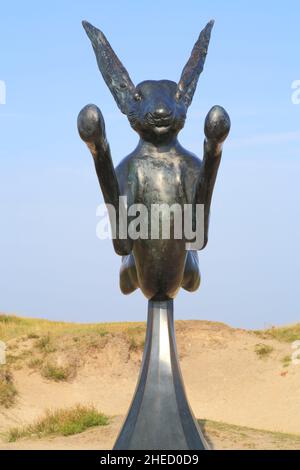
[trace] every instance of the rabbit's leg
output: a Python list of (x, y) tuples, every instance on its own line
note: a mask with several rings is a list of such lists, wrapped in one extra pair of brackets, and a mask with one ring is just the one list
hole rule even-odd
[(192, 292), (198, 289), (200, 284), (201, 278), (200, 272), (199, 268), (198, 255), (197, 251), (188, 251), (186, 259), (183, 280), (181, 286), (186, 290)]
[(196, 186), (195, 195), (194, 200), (195, 204), (204, 204), (204, 242), (202, 249), (206, 246), (208, 238), (208, 230), (210, 206), (215, 182), (222, 154), (222, 149), (223, 143), (228, 135), (230, 128), (230, 119), (225, 109), (219, 106), (214, 106), (207, 115), (205, 122), (205, 127), (204, 154), (199, 177)]
[(122, 264), (120, 270), (120, 289), (123, 294), (129, 294), (136, 290), (139, 287), (135, 262), (133, 254), (128, 255), (122, 258)]
[[(109, 210), (111, 224), (115, 227), (116, 237), (113, 241), (115, 252), (120, 255), (128, 255), (132, 249), (132, 242), (129, 238), (123, 239), (119, 238), (119, 228), (121, 223), (124, 223), (127, 216), (125, 207), (121, 205), (123, 202), (120, 198), (120, 191), (111, 156), (109, 145), (106, 138), (104, 120), (100, 110), (97, 106), (91, 104), (84, 107), (79, 114), (78, 119), (78, 130), (81, 138), (87, 145), (93, 157), (96, 171), (105, 202), (108, 205), (113, 206), (116, 217), (112, 219), (113, 215)], [(123, 227), (127, 227), (126, 223)]]

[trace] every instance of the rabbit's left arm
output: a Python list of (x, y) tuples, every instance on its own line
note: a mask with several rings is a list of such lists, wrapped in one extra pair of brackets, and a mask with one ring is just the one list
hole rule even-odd
[(205, 128), (204, 153), (200, 173), (196, 184), (194, 200), (195, 204), (204, 204), (204, 242), (201, 250), (206, 246), (208, 239), (209, 215), (212, 196), (213, 191), (221, 158), (223, 143), (228, 135), (230, 128), (230, 118), (226, 111), (221, 106), (214, 106), (209, 112), (205, 121)]

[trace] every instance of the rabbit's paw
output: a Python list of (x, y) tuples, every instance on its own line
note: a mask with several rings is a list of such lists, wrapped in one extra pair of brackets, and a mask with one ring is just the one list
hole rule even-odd
[(82, 140), (88, 144), (94, 144), (98, 143), (102, 144), (106, 144), (105, 123), (102, 114), (100, 110), (96, 105), (92, 104), (88, 104), (81, 110), (78, 116), (77, 122), (78, 130), (80, 136)]
[(216, 105), (217, 106), (213, 106), (207, 115), (205, 121), (205, 128), (204, 126), (205, 135), (208, 140), (212, 140), (220, 143), (224, 141), (228, 135), (230, 128), (230, 119), (228, 114), (224, 108), (220, 106)]

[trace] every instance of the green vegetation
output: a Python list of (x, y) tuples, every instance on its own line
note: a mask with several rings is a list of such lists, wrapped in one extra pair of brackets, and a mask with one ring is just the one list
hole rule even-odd
[(261, 337), (266, 339), (268, 338), (272, 338), (282, 342), (290, 342), (288, 343), (298, 340), (300, 340), (300, 323), (296, 324), (282, 327), (273, 327), (265, 330), (261, 330), (255, 331), (255, 335), (256, 334)]
[(27, 364), (29, 368), (34, 369), (39, 369), (42, 365), (43, 364), (43, 360), (42, 359), (37, 357), (38, 358), (33, 358), (28, 361)]
[(59, 322), (40, 319), (19, 317), (11, 315), (0, 314), (0, 338), (4, 341), (23, 337), (30, 338), (43, 339), (36, 347), (45, 348), (50, 343), (63, 336), (70, 337), (76, 337), (78, 342), (81, 337), (85, 337), (88, 335), (93, 335), (103, 337), (108, 335), (121, 334), (127, 335), (133, 332), (145, 334), (145, 323), (139, 322), (130, 322), (98, 323), (88, 323), (84, 324), (78, 323)]
[(21, 428), (16, 427), (9, 430), (7, 437), (9, 442), (13, 442), (24, 437), (32, 437), (34, 436), (39, 438), (54, 435), (60, 435), (67, 436), (80, 433), (91, 427), (109, 425), (109, 418), (105, 415), (97, 410), (92, 406), (75, 405), (74, 407), (65, 409), (58, 409), (54, 411), (48, 410), (46, 411), (45, 416), (37, 420), (32, 424)]
[(108, 335), (109, 334), (108, 331), (107, 331), (103, 329), (100, 329), (102, 330), (98, 330), (100, 331), (98, 332), (101, 337), (104, 337)]
[(129, 328), (128, 329), (127, 334), (127, 338), (129, 345), (129, 351), (134, 351), (136, 352), (143, 349), (144, 348), (145, 340), (145, 328), (142, 326), (133, 326)]
[(130, 336), (128, 341), (129, 343), (129, 350), (132, 351), (138, 351), (139, 347), (139, 345), (135, 337), (134, 336)]
[(260, 343), (255, 345), (255, 352), (258, 356), (260, 359), (266, 358), (273, 352), (274, 348), (271, 346), (266, 344)]
[(0, 407), (3, 407), (8, 408), (14, 404), (17, 393), (17, 391), (13, 383), (13, 378), (11, 372), (5, 367), (1, 366), (0, 371)]
[(22, 362), (26, 359), (31, 355), (31, 352), (28, 350), (22, 350), (20, 351), (16, 350), (14, 354), (8, 353), (6, 356), (6, 360), (9, 365), (18, 363)]
[(14, 323), (12, 324), (21, 323), (21, 319), (18, 317), (11, 315), (0, 314), (0, 323), (5, 324)]
[(223, 441), (227, 440), (232, 446), (232, 442), (237, 443), (238, 448), (249, 449), (294, 449), (292, 450), (300, 449), (300, 434), (295, 434), (267, 431), (244, 426), (240, 426), (226, 423), (202, 419), (204, 420), (198, 420), (199, 424), (202, 430), (209, 443), (210, 438), (217, 438)]
[(51, 337), (49, 333), (48, 334), (41, 337), (36, 341), (35, 346), (41, 351), (47, 353), (51, 353), (56, 351), (56, 349), (53, 345), (51, 341)]
[(59, 322), (0, 314), (0, 338), (7, 343), (7, 361), (14, 371), (24, 367), (28, 367), (49, 380), (60, 381), (68, 380), (74, 377), (79, 367), (91, 353), (96, 354), (106, 346), (108, 341), (113, 342), (126, 341), (129, 351), (139, 352), (143, 349), (145, 337), (145, 323), (130, 322), (126, 323), (103, 323), (87, 324)]
[(282, 360), (283, 367), (288, 367), (291, 363), (291, 355), (287, 355), (283, 357)]
[(50, 336), (48, 333), (47, 335), (43, 336), (37, 340), (36, 344), (37, 345), (35, 346), (41, 350), (46, 350), (50, 343)]
[(74, 369), (70, 364), (66, 366), (62, 366), (58, 365), (53, 362), (47, 362), (44, 366), (41, 371), (43, 376), (44, 377), (50, 380), (59, 381), (65, 381), (74, 376), (76, 371), (75, 367), (74, 365)]
[(27, 337), (29, 339), (35, 339), (39, 338), (39, 335), (33, 332), (32, 332), (28, 334)]

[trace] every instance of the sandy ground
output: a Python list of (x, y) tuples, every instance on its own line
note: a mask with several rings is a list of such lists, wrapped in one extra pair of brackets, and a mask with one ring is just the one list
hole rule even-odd
[[(238, 427), (227, 425), (224, 427), (218, 423), (209, 422), (201, 425), (203, 432), (211, 450), (279, 450), (300, 450), (300, 436), (284, 435), (283, 436), (265, 431), (261, 431), (244, 427)], [(4, 450), (104, 450), (111, 449), (113, 446), (123, 421), (123, 417), (114, 417), (110, 425), (103, 427), (94, 428), (77, 435), (66, 437), (56, 437), (45, 439), (23, 439), (14, 443), (2, 443), (0, 449)]]
[[(261, 430), (300, 434), (300, 366), (291, 365), (287, 368), (283, 367), (282, 358), (292, 353), (291, 344), (279, 342), (273, 339), (261, 339), (252, 332), (231, 328), (223, 324), (201, 321), (181, 321), (176, 324), (180, 360), (188, 397), (196, 418), (216, 421)], [(114, 417), (110, 426), (89, 430), (79, 435), (63, 438), (23, 440), (8, 444), (3, 437), (0, 443), (0, 449), (27, 448), (49, 448), (92, 449), (111, 448), (131, 400), (137, 380), (141, 359), (141, 352), (130, 353), (126, 341), (116, 339), (108, 342), (104, 348), (86, 357), (75, 378), (68, 382), (59, 383), (46, 380), (41, 374), (26, 367), (14, 371), (14, 379), (19, 395), (16, 405), (12, 408), (0, 410), (0, 432), (4, 432), (10, 427), (23, 425), (42, 415), (47, 408), (58, 408), (70, 406), (78, 403), (95, 405), (98, 409)], [(263, 433), (256, 439), (252, 431), (247, 431), (245, 441), (233, 439), (230, 429), (225, 432), (208, 425), (207, 435), (213, 448), (271, 448), (277, 445), (272, 434)], [(259, 342), (272, 346), (273, 350), (268, 357), (261, 359), (255, 352), (255, 347)], [(294, 442), (291, 448), (296, 448), (298, 444)], [(282, 446), (290, 446), (285, 442)]]

